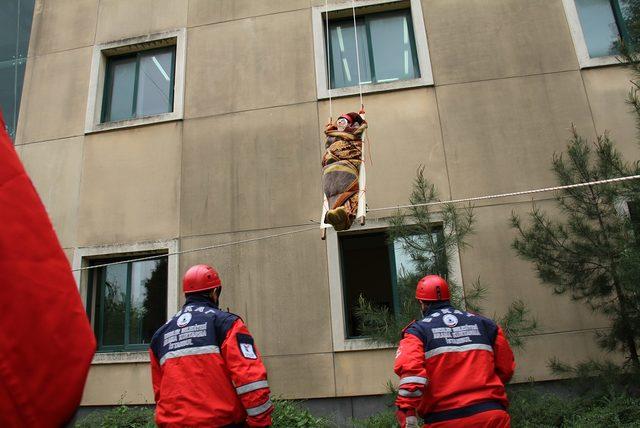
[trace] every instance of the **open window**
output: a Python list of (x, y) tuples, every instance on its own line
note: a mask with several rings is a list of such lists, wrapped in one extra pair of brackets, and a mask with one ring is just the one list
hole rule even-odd
[[(419, 272), (416, 263), (405, 249), (401, 241), (390, 242), (386, 226), (381, 225), (376, 227), (367, 226), (363, 227), (356, 226), (349, 231), (338, 233), (329, 228), (326, 239), (329, 265), (329, 274), (334, 350), (338, 351), (357, 350), (384, 347), (370, 342), (362, 335), (359, 321), (355, 314), (360, 294), (375, 305), (388, 308), (393, 314), (397, 312), (400, 306), (398, 287), (401, 280), (413, 281)], [(459, 259), (456, 253), (450, 261), (453, 279), (460, 278)], [(442, 229), (436, 229), (432, 238), (439, 239), (442, 233)], [(419, 240), (424, 237), (415, 234), (415, 239)]]

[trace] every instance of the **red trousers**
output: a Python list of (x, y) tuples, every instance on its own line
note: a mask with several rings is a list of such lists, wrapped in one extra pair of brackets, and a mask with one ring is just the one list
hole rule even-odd
[(456, 428), (460, 427), (467, 428), (510, 428), (510, 418), (508, 412), (501, 410), (490, 410), (492, 411), (481, 412), (474, 415), (462, 418), (458, 418), (424, 425), (423, 428)]

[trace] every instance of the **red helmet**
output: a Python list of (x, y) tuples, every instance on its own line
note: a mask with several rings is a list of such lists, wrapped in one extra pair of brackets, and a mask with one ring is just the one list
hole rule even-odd
[(424, 301), (442, 301), (451, 299), (448, 285), (445, 279), (437, 275), (427, 275), (418, 282), (416, 290), (416, 299)]
[(361, 116), (357, 113), (353, 112), (349, 112), (351, 113), (346, 113), (341, 115), (338, 119), (343, 118), (347, 120), (349, 124), (353, 124), (355, 122), (362, 124), (364, 121)]
[(195, 265), (188, 269), (183, 278), (183, 290), (185, 294), (207, 290), (221, 287), (221, 281), (217, 271), (210, 266), (203, 264)]

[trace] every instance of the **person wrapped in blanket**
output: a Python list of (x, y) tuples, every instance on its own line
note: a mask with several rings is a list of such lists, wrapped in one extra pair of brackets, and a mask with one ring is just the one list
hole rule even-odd
[(333, 226), (336, 231), (348, 230), (356, 217), (358, 208), (359, 188), (359, 174), (362, 161), (363, 145), (362, 136), (368, 125), (361, 115), (364, 111), (359, 113), (351, 112), (340, 116), (335, 124), (331, 123), (327, 124), (325, 131), (326, 138), (325, 151), (322, 159), (323, 173), (323, 190), (329, 205), (324, 221)]

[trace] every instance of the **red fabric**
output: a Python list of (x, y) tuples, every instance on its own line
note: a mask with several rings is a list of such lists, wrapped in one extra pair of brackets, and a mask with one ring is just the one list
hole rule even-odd
[(471, 428), (510, 428), (510, 418), (508, 413), (502, 410), (494, 410), (483, 412), (467, 417), (423, 425), (424, 428), (456, 428), (460, 427)]
[(498, 327), (498, 333), (493, 347), (494, 349), (495, 371), (504, 384), (508, 383), (511, 379), (515, 370), (515, 364), (514, 355), (508, 342), (501, 329)]
[[(411, 334), (407, 334), (400, 343), (396, 356), (396, 360), (394, 369), (400, 378), (399, 390), (405, 390), (415, 396), (404, 396), (398, 395), (396, 402), (397, 407), (401, 409), (414, 409), (418, 408), (423, 399), (424, 393), (426, 387), (427, 375), (424, 358), (424, 346), (421, 339)], [(416, 382), (405, 382), (415, 377)], [(419, 378), (423, 378), (426, 382), (418, 382)]]
[(0, 315), (0, 418), (1, 427), (59, 427), (71, 418), (79, 404), (96, 343), (66, 256), (60, 246), (46, 212), (11, 143), (0, 117), (0, 301), (3, 305)]
[(153, 386), (156, 404), (156, 422), (159, 427), (174, 428), (189, 426), (221, 426), (245, 422), (251, 427), (259, 427), (272, 425), (270, 415), (273, 410), (273, 406), (255, 417), (247, 416), (246, 409), (258, 406), (268, 401), (270, 391), (268, 387), (238, 395), (235, 389), (251, 383), (268, 379), (266, 371), (256, 348), (257, 359), (248, 359), (241, 355), (236, 338), (237, 334), (250, 335), (242, 320), (238, 318), (229, 330), (218, 354), (191, 355), (169, 359), (161, 366), (150, 349)]
[[(421, 397), (398, 397), (395, 404), (400, 408), (415, 407), (421, 415), (464, 407), (481, 402), (493, 400), (509, 406), (504, 384), (512, 377), (515, 366), (513, 354), (500, 328), (498, 329), (493, 352), (483, 350), (443, 353), (425, 360), (422, 340), (412, 334), (408, 334), (401, 340), (394, 368), (399, 377), (415, 376), (423, 367), (428, 383)], [(414, 390), (421, 390), (416, 384)]]
[[(257, 359), (248, 359), (244, 357), (239, 347), (239, 343), (236, 337), (239, 334), (249, 335), (249, 332), (241, 319), (238, 319), (230, 330), (225, 341), (222, 346), (222, 354), (226, 362), (226, 366), (236, 387), (241, 387), (259, 381), (267, 381), (267, 375), (266, 369), (263, 364), (259, 352), (254, 347)], [(269, 401), (269, 397), (270, 391), (268, 387), (241, 394), (240, 398), (245, 409), (255, 408)], [(246, 423), (251, 427), (261, 427), (271, 425), (271, 416), (273, 406), (256, 416), (249, 416)]]

